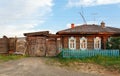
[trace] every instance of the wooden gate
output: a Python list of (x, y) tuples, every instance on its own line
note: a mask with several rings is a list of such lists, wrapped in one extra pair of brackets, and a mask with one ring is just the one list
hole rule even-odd
[(27, 50), (28, 48), (27, 52), (28, 50), (28, 55), (33, 56), (45, 56), (46, 52), (46, 38), (44, 37), (29, 37), (28, 42), (28, 46)]

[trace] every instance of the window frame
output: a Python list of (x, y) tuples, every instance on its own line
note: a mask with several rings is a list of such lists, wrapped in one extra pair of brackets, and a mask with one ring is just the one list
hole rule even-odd
[[(87, 38), (83, 37), (81, 38), (80, 39), (80, 49), (82, 50), (86, 50), (87, 48)], [(82, 44), (83, 40), (85, 40), (84, 44)], [(83, 47), (84, 47), (84, 48), (83, 49)]]
[[(96, 50), (100, 50), (101, 48), (101, 38), (99, 37), (95, 37), (94, 40), (94, 49)], [(99, 42), (99, 44), (96, 43), (96, 40), (100, 41)], [(97, 48), (96, 46), (97, 44)], [(98, 47), (98, 45), (99, 45), (99, 46)]]
[[(70, 37), (69, 39), (69, 49), (74, 50), (76, 49), (76, 38), (74, 37)], [(73, 40), (74, 40), (74, 43), (73, 43), (71, 48), (71, 42), (70, 41)]]

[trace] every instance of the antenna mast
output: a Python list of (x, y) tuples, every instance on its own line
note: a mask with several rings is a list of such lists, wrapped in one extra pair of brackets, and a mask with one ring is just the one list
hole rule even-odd
[(85, 19), (85, 18), (81, 12), (80, 13), (80, 14), (85, 24), (87, 24), (86, 20)]
[(82, 12), (80, 12), (80, 14), (84, 22), (84, 24), (87, 24), (86, 20), (83, 14), (84, 12), (83, 13), (83, 8), (81, 7)]

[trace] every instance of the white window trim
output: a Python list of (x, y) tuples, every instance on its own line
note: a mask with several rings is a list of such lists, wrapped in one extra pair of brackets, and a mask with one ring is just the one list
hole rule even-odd
[[(76, 39), (74, 37), (70, 37), (69, 40), (69, 49), (74, 50), (76, 49)], [(70, 45), (70, 41), (73, 40), (74, 40), (74, 48), (71, 48)]]
[[(96, 50), (100, 50), (101, 48), (101, 38), (100, 37), (96, 37), (95, 39), (94, 37), (94, 49)], [(99, 41), (99, 48), (96, 48), (95, 45), (96, 39), (100, 40)]]
[[(86, 50), (87, 48), (87, 38), (83, 37), (81, 38), (80, 39), (80, 49), (82, 50)], [(81, 48), (83, 47), (81, 45), (83, 40), (85, 40), (85, 48)]]

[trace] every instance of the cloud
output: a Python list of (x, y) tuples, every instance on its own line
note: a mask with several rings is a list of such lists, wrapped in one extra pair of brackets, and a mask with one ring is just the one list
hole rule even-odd
[(112, 4), (116, 4), (120, 3), (120, 0), (69, 0), (67, 6), (68, 7), (72, 7), (83, 6), (87, 7), (91, 6), (104, 5)]
[(26, 32), (33, 31), (34, 31), (36, 26), (43, 24), (47, 18), (51, 13), (52, 11), (53, 1), (51, 0), (0, 0), (0, 28), (3, 28), (0, 30), (1, 34), (0, 32), (0, 37), (4, 35), (11, 36), (23, 36), (22, 34)]
[(20, 25), (16, 24), (18, 25), (6, 25), (0, 26), (0, 27), (5, 29), (0, 30), (1, 34), (1, 38), (4, 34), (5, 35), (9, 37), (15, 37), (15, 36), (19, 37), (23, 36), (23, 33), (28, 32), (34, 31), (33, 32), (36, 30), (32, 29), (36, 26), (32, 24), (24, 24)]

